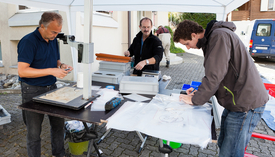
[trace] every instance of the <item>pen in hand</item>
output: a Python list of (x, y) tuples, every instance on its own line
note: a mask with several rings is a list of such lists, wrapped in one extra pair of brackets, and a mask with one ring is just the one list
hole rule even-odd
[(190, 94), (192, 94), (196, 89), (197, 91), (197, 87), (195, 87)]

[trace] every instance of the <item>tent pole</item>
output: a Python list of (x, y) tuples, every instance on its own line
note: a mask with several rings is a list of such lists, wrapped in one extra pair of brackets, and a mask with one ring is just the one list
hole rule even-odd
[[(84, 3), (84, 43), (91, 43), (92, 41), (92, 25), (93, 7), (93, 0), (85, 0)], [(86, 101), (87, 100), (92, 97), (91, 96), (92, 75), (91, 74), (91, 64), (90, 62), (88, 63), (83, 63), (83, 97)], [(94, 55), (93, 47), (88, 47), (87, 52), (88, 50), (89, 55)]]

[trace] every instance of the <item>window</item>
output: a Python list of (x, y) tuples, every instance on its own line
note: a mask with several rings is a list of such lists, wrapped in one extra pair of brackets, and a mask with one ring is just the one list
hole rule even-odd
[(274, 10), (274, 0), (268, 0), (268, 10)]
[(270, 36), (271, 28), (271, 24), (258, 24), (256, 35), (259, 36)]
[(275, 11), (275, 7), (274, 0), (261, 0), (260, 11)]

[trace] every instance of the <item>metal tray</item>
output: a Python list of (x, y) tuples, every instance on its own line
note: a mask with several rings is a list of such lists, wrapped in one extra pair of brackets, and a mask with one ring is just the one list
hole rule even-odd
[[(92, 97), (88, 100), (84, 100), (83, 98), (83, 94), (79, 94), (84, 92), (82, 90), (81, 88), (73, 87), (68, 87), (66, 86), (64, 87), (52, 90), (43, 94), (37, 96), (33, 98), (33, 101), (39, 102), (60, 107), (68, 108), (72, 109), (77, 110), (81, 109), (83, 107), (91, 101), (95, 99), (99, 95), (95, 94), (99, 91), (92, 91)], [(73, 91), (78, 91), (76, 92)]]

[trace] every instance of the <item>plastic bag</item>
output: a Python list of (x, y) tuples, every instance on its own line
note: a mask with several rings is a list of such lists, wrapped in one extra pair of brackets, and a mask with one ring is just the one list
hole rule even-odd
[(75, 121), (66, 121), (65, 124), (65, 139), (69, 139), (70, 142), (77, 143), (85, 141), (88, 141), (92, 139), (96, 139), (98, 136), (97, 132), (96, 132), (92, 126), (92, 124), (88, 123), (87, 122), (86, 126), (82, 123), (84, 122), (77, 121), (73, 120)]

